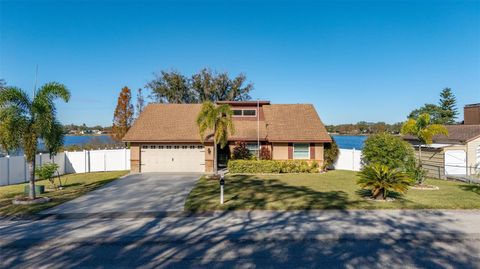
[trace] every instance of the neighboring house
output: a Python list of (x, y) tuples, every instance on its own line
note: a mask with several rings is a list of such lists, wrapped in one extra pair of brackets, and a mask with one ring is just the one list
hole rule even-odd
[[(145, 109), (122, 140), (131, 144), (131, 168), (133, 172), (213, 172), (213, 144), (211, 136), (202, 145), (196, 120), (201, 108), (201, 104), (150, 104)], [(299, 159), (318, 162), (321, 166), (323, 162), (324, 143), (331, 143), (331, 139), (312, 104), (272, 104), (268, 101), (217, 102), (230, 105), (234, 114), (233, 119), (236, 132), (229, 138), (229, 145), (223, 149), (219, 149), (218, 156), (219, 166), (225, 166), (236, 141), (245, 141), (252, 154), (258, 154), (258, 140), (261, 147), (267, 147), (270, 151), (274, 160), (284, 160)]]
[[(446, 136), (435, 136), (431, 145), (422, 145), (422, 163), (424, 168), (428, 170), (428, 176), (440, 178), (463, 176), (472, 176), (478, 173), (480, 168), (480, 104), (474, 104), (465, 106), (464, 120), (465, 124), (453, 125), (445, 125), (450, 135)], [(405, 136), (404, 138), (415, 146), (416, 152), (418, 157), (418, 147), (420, 144), (418, 140), (411, 136)]]

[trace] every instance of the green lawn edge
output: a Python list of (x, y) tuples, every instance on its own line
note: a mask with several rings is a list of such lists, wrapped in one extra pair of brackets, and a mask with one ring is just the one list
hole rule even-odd
[[(27, 183), (4, 186), (0, 186), (0, 217), (8, 217), (16, 215), (28, 215), (35, 214), (76, 198), (115, 180), (129, 173), (129, 171), (114, 171), (112, 172), (100, 172), (86, 173), (70, 174), (62, 176), (62, 182), (66, 182), (63, 190), (49, 191), (39, 196), (52, 198), (50, 202), (41, 204), (23, 205), (12, 205), (12, 199), (17, 195), (22, 195), (24, 187)], [(49, 182), (45, 180), (40, 180), (35, 183), (41, 185), (50, 186)]]
[(185, 201), (185, 210), (189, 212), (201, 212), (223, 210), (325, 210), (333, 209), (340, 210), (369, 209), (480, 209), (480, 185), (451, 181), (432, 179), (427, 179), (426, 184), (438, 186), (440, 190), (421, 190), (409, 189), (406, 195), (392, 194), (396, 201), (388, 202), (369, 201), (365, 198), (369, 192), (361, 189), (356, 183), (357, 177), (357, 172), (341, 170), (335, 170), (324, 173), (312, 174), (251, 174), (245, 175), (235, 174), (226, 176), (225, 193), (225, 202), (222, 206), (219, 202), (219, 186), (218, 181), (210, 180), (205, 177), (201, 177)]

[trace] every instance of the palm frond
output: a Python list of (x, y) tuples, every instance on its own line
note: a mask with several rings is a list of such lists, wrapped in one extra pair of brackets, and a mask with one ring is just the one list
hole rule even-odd
[(402, 125), (401, 132), (404, 135), (417, 135), (417, 129), (416, 120), (414, 119), (409, 119)]
[(28, 96), (28, 94), (19, 88), (13, 87), (7, 87), (0, 91), (0, 107), (16, 106), (17, 107), (23, 112), (21, 113), (28, 113), (29, 108), (31, 104), (31, 100)]

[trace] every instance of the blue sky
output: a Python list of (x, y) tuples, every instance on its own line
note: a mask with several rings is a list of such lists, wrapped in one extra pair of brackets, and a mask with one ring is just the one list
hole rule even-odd
[(234, 75), (243, 71), (255, 87), (251, 97), (270, 100), (274, 103), (313, 103), (324, 122), (328, 124), (351, 123), (363, 120), (393, 122), (403, 121), (409, 111), (427, 102), (437, 102), (439, 93), (443, 87), (451, 87), (458, 98), (459, 107), (469, 103), (480, 102), (480, 1), (291, 1), (190, 2), (186, 1), (2, 1), (0, 3), (0, 76), (10, 84), (31, 91), (34, 83), (35, 65), (39, 65), (39, 83), (57, 81), (66, 84), (73, 94), (69, 104), (59, 104), (59, 118), (63, 123), (110, 124), (119, 91), (124, 85), (136, 90), (153, 78), (152, 72), (173, 69), (190, 75), (205, 66)]

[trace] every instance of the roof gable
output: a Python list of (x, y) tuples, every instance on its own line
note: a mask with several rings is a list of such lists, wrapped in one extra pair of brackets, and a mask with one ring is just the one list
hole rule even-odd
[[(294, 142), (298, 141), (311, 142), (330, 142), (331, 140), (313, 105), (305, 104), (274, 104), (274, 105), (262, 105), (264, 116), (258, 123), (256, 120), (234, 120), (235, 131), (229, 140), (237, 141), (242, 140), (246, 141), (251, 140), (257, 140), (257, 133), (262, 141), (266, 140), (274, 142)], [(197, 116), (201, 108), (201, 104), (149, 104), (141, 114), (134, 124), (124, 137), (122, 141), (131, 142), (200, 142), (199, 130), (196, 121)]]

